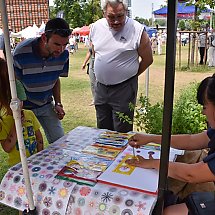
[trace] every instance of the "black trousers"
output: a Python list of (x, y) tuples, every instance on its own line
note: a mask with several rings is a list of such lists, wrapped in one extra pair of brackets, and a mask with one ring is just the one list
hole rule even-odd
[(101, 83), (97, 82), (95, 86), (95, 103), (97, 122), (97, 127), (101, 129), (107, 129), (116, 131), (121, 132), (127, 132), (133, 130), (133, 123), (129, 124), (120, 120), (117, 113), (123, 113), (127, 116), (133, 121), (134, 111), (131, 111), (129, 107), (129, 103), (137, 104), (136, 103), (137, 92), (138, 86), (138, 78), (139, 77), (135, 76), (119, 84), (113, 85), (105, 85)]
[[(200, 63), (201, 65), (206, 64), (207, 60), (207, 49), (205, 47), (199, 47), (200, 59)], [(204, 55), (206, 54), (205, 59), (204, 61)], [(206, 53), (205, 50), (205, 48), (206, 49)]]

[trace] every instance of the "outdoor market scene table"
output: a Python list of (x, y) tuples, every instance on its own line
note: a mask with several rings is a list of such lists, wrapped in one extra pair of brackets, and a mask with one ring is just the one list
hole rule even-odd
[[(158, 196), (134, 190), (116, 186), (109, 185), (101, 183), (97, 183), (94, 187), (86, 185), (80, 185), (74, 182), (72, 182), (55, 178), (57, 174), (70, 160), (72, 151), (79, 151), (79, 152), (87, 146), (92, 144), (98, 136), (106, 130), (80, 126), (71, 131), (66, 135), (52, 144), (42, 151), (34, 155), (27, 159), (34, 199), (35, 204), (38, 214), (47, 215), (61, 215), (65, 214), (78, 215), (147, 215), (151, 214)], [(21, 163), (19, 163), (8, 170), (1, 182), (0, 187), (0, 202), (18, 210), (22, 211), (28, 208), (28, 204)]]

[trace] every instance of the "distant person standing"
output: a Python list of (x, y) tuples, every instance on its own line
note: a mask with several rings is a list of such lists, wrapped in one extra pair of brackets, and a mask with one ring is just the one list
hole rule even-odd
[(158, 47), (158, 41), (156, 36), (155, 33), (153, 33), (151, 39), (150, 38), (151, 42), (151, 43), (153, 54), (156, 54)]
[(76, 50), (76, 47), (75, 49), (76, 45), (76, 41), (75, 36), (72, 35), (69, 39), (69, 52), (73, 54)]
[(126, 122), (122, 122), (116, 113), (123, 113), (128, 116), (133, 120), (134, 112), (130, 110), (129, 105), (131, 103), (135, 104), (137, 95), (138, 83), (138, 76), (146, 70), (153, 61), (152, 51), (150, 41), (148, 36), (144, 29), (143, 25), (127, 16), (127, 8), (128, 10), (127, 0), (101, 0), (101, 6), (103, 11), (104, 17), (94, 23), (90, 30), (90, 34), (93, 50), (95, 57), (94, 67), (96, 79), (95, 94), (95, 104), (97, 120), (97, 127), (100, 128), (114, 130), (121, 132), (127, 132), (133, 130), (133, 125)]
[(215, 67), (215, 29), (212, 29), (211, 34), (209, 37), (209, 43), (208, 58), (208, 62), (209, 62), (208, 66), (211, 67)]
[(160, 33), (158, 33), (157, 36), (157, 43), (158, 55), (161, 55), (162, 53), (162, 38)]
[(199, 64), (201, 65), (206, 64), (207, 60), (207, 38), (205, 33), (200, 33), (199, 35), (199, 39), (198, 43), (199, 42), (198, 46), (200, 55), (200, 60)]
[(95, 92), (95, 88), (96, 80), (94, 69), (94, 62), (95, 58), (92, 52), (92, 48), (90, 47), (87, 53), (83, 64), (82, 65), (82, 69), (83, 71), (86, 67), (87, 65), (87, 74), (89, 75), (90, 81), (91, 90), (93, 98), (92, 103), (91, 101), (90, 106), (94, 105)]
[(45, 31), (40, 38), (36, 38), (25, 40), (19, 43), (16, 48), (13, 55), (15, 72), (17, 77), (23, 84), (27, 95), (27, 99), (24, 103), (24, 109), (31, 109), (35, 114), (42, 126), (44, 130), (49, 143), (52, 143), (64, 135), (64, 132), (60, 121), (64, 118), (65, 113), (61, 101), (61, 95), (60, 76), (68, 76), (69, 62), (69, 55), (68, 50), (65, 49), (69, 41), (69, 37), (71, 33), (68, 23), (64, 20), (60, 18), (56, 18), (48, 21), (45, 28)]

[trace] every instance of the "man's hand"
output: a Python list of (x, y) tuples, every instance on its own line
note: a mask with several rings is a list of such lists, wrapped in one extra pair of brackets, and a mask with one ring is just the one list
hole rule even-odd
[(62, 105), (60, 105), (56, 104), (55, 107), (55, 111), (57, 114), (59, 120), (62, 120), (64, 118), (65, 114), (64, 110)]

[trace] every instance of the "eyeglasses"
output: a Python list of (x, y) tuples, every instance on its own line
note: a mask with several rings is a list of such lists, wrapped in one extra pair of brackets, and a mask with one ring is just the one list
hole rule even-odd
[(63, 37), (67, 37), (71, 35), (72, 32), (71, 29), (49, 29), (51, 30), (47, 30), (45, 31), (46, 35), (48, 33), (56, 34)]
[(106, 18), (110, 21), (112, 22), (117, 21), (123, 21), (125, 17), (125, 13), (121, 14), (113, 15), (106, 14)]

